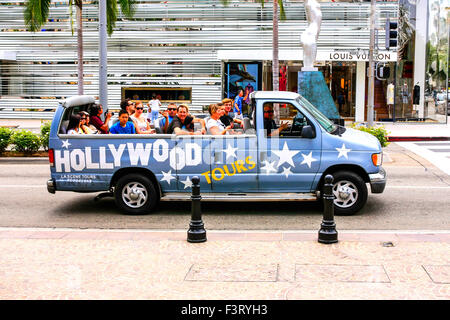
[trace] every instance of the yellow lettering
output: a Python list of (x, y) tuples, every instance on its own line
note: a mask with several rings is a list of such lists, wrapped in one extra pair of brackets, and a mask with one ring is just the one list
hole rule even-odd
[(244, 161), (242, 160), (239, 160), (235, 161), (236, 168), (240, 174), (242, 168), (242, 172), (243, 170), (244, 172), (248, 170), (244, 167)]
[[(216, 169), (212, 170), (212, 178), (217, 181), (218, 181), (222, 180), (225, 176), (225, 172), (220, 168), (214, 168)], [(215, 172), (219, 170), (221, 175), (220, 178), (217, 177)]]
[(245, 160), (247, 164), (251, 165), (248, 169), (250, 170), (254, 168), (255, 168), (256, 164), (254, 161), (250, 160), (252, 157), (253, 156), (248, 156)]
[(203, 177), (204, 175), (208, 184), (211, 184), (211, 180), (209, 176), (210, 172), (211, 171), (207, 171), (207, 172), (202, 173)]
[(225, 172), (228, 176), (232, 176), (236, 173), (236, 169), (234, 165), (234, 164), (235, 163), (231, 164), (233, 168), (233, 173), (230, 173), (228, 169), (228, 165), (226, 165), (223, 167), (225, 171)]

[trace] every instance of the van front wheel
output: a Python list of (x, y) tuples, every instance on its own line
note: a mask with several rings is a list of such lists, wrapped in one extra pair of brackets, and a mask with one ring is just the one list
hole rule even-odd
[(333, 187), (332, 192), (335, 197), (334, 202), (334, 211), (336, 215), (352, 215), (358, 212), (364, 206), (367, 201), (368, 193), (367, 187), (363, 179), (358, 175), (349, 171), (340, 171), (333, 174)]
[(158, 197), (152, 182), (146, 177), (139, 174), (129, 174), (120, 178), (115, 186), (114, 195), (116, 204), (123, 213), (133, 215), (137, 215), (148, 214), (153, 210), (157, 203)]

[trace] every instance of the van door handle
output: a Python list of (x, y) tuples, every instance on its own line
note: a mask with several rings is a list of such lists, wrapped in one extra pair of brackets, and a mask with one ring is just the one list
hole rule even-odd
[(220, 158), (221, 152), (218, 152), (214, 151), (214, 163), (220, 163), (221, 161), (221, 156)]
[(259, 155), (260, 161), (265, 161), (267, 157), (267, 152), (260, 152), (260, 157)]

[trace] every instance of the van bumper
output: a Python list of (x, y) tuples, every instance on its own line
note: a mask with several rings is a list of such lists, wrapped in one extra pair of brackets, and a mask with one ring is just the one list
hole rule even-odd
[(387, 179), (386, 178), (386, 172), (381, 166), (380, 169), (378, 173), (373, 174), (369, 174), (370, 183), (371, 187), (371, 192), (374, 193), (381, 193), (384, 191), (386, 184)]
[(54, 194), (56, 190), (55, 183), (56, 182), (52, 179), (49, 179), (47, 182), (47, 188), (48, 192)]

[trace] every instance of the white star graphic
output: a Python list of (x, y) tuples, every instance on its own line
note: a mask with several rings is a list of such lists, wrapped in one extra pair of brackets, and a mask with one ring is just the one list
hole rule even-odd
[(317, 159), (313, 158), (312, 155), (312, 151), (307, 155), (306, 155), (302, 153), (302, 155), (304, 159), (301, 163), (301, 164), (305, 164), (305, 163), (307, 164), (309, 168), (311, 168), (311, 164), (313, 161), (317, 161)]
[(234, 148), (229, 144), (228, 144), (226, 149), (222, 150), (226, 153), (227, 156), (226, 157), (227, 161), (229, 157), (232, 157), (237, 158), (236, 152), (238, 149), (239, 148)]
[(339, 153), (338, 157), (339, 159), (342, 155), (343, 156), (347, 159), (348, 159), (348, 152), (352, 151), (350, 150), (352, 149), (346, 149), (345, 144), (343, 144), (341, 148), (336, 148), (336, 149)]
[(277, 172), (277, 171), (274, 167), (276, 161), (270, 162), (266, 160), (264, 161), (264, 165), (265, 163), (264, 167), (261, 167), (261, 170), (265, 170), (266, 171), (266, 175), (270, 173), (271, 172)]
[(185, 186), (184, 185), (184, 189), (188, 188), (189, 186), (191, 189), (193, 184), (189, 177), (188, 178), (187, 176), (185, 181), (181, 181)]
[(287, 179), (289, 175), (292, 174), (291, 169), (290, 167), (286, 168), (283, 167), (283, 170), (282, 175), (283, 173), (286, 177)]
[(67, 148), (68, 150), (68, 147), (72, 144), (69, 143), (68, 139), (64, 141), (62, 141), (62, 148)]
[(286, 142), (285, 142), (282, 150), (274, 150), (273, 153), (274, 153), (280, 158), (278, 164), (277, 163), (277, 168), (281, 166), (282, 164), (287, 163), (294, 167), (295, 167), (294, 163), (292, 158), (298, 153), (300, 152), (298, 151), (290, 151), (288, 147)]
[(166, 172), (162, 171), (163, 177), (160, 181), (165, 181), (170, 185), (172, 179), (175, 179), (175, 177), (173, 176), (171, 172), (173, 170), (169, 170), (166, 174)]

